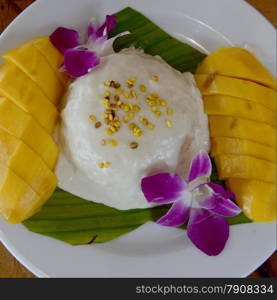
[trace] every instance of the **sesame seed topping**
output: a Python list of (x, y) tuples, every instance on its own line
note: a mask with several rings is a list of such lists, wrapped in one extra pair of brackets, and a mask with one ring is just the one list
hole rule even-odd
[(131, 142), (130, 145), (131, 150), (132, 149), (136, 149), (138, 147), (138, 143), (136, 142)]

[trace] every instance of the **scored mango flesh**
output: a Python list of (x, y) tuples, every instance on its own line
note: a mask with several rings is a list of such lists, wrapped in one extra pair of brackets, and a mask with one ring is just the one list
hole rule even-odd
[(51, 195), (55, 188), (57, 184), (57, 179), (53, 172), (50, 170), (40, 157), (40, 156), (33, 151), (25, 144), (19, 139), (0, 129), (0, 164), (5, 166), (9, 168), (21, 178), (36, 192), (41, 195)]
[(245, 139), (271, 147), (276, 147), (276, 139), (275, 135), (276, 133), (276, 129), (268, 124), (262, 123), (258, 123), (254, 121), (235, 117), (227, 116), (219, 116), (209, 115), (209, 121), (210, 133), (211, 137), (227, 137)]
[(56, 73), (59, 79), (65, 87), (66, 86), (67, 86), (69, 82), (69, 77), (66, 72), (61, 72), (60, 69), (62, 65), (64, 60), (64, 56), (54, 47), (49, 38), (49, 37), (46, 36), (44, 37), (37, 38), (31, 41), (33, 44), (37, 49), (44, 57), (52, 68)]
[(276, 220), (276, 79), (259, 61), (255, 56), (245, 49), (231, 47), (217, 50), (206, 57), (198, 67), (195, 77), (196, 83), (202, 94), (205, 112), (208, 116), (211, 140), (211, 155), (214, 159), (220, 179), (225, 180), (227, 186), (236, 195), (236, 201), (245, 214), (254, 221), (263, 222)]
[(59, 69), (63, 61), (63, 55), (53, 46), (48, 37), (42, 37), (28, 42), (3, 54), (5, 64), (0, 67), (0, 182), (0, 212), (9, 223), (19, 223), (36, 213), (52, 194), (57, 185), (57, 178), (54, 173), (59, 151), (52, 135), (59, 119), (59, 113), (58, 108), (66, 87), (69, 82), (69, 77)]
[(241, 98), (247, 100), (252, 101), (265, 106), (275, 112), (276, 110), (276, 95), (275, 91), (271, 89), (250, 81), (233, 78), (217, 75), (196, 74), (195, 78), (197, 85), (201, 92), (202, 96), (219, 95), (225, 95), (237, 98)]
[(31, 216), (38, 211), (41, 206), (45, 203), (50, 195), (46, 195), (43, 197), (34, 192), (29, 185), (18, 176), (14, 172), (8, 168), (0, 164), (0, 212), (7, 221), (12, 224), (19, 223), (23, 221)]
[(202, 61), (197, 70), (196, 74), (218, 74), (247, 80), (257, 82), (263, 85), (276, 89), (276, 80), (274, 77), (263, 65), (254, 55), (247, 50), (242, 48), (234, 47), (228, 47), (226, 48), (221, 48), (215, 51), (209, 55)]
[(270, 147), (244, 139), (224, 137), (215, 137), (211, 139), (212, 148), (211, 146), (211, 156), (215, 157), (220, 154), (227, 154), (242, 155), (251, 156), (260, 159), (270, 161), (276, 163), (276, 152), (274, 148)]
[(23, 72), (16, 66), (12, 64), (6, 64), (0, 67), (0, 94), (6, 97), (12, 101), (21, 108), (32, 115), (37, 122), (43, 126), (51, 135), (57, 123), (59, 115), (57, 108), (52, 104), (37, 85)]
[(276, 127), (276, 113), (269, 109), (264, 106), (254, 102), (238, 98), (234, 98), (229, 96), (219, 95), (213, 95), (211, 96), (203, 96), (205, 113), (209, 115), (235, 116), (240, 118), (244, 118), (259, 122), (263, 122)]
[(272, 221), (276, 220), (276, 184), (272, 184), (262, 181), (247, 179), (230, 178), (225, 181), (227, 186), (235, 195), (238, 203), (248, 218), (249, 218), (258, 222), (268, 221)]
[(54, 141), (53, 137), (48, 134), (30, 115), (22, 110), (12, 102), (5, 98), (0, 98), (0, 128), (6, 131), (10, 134), (20, 139), (42, 158), (50, 170), (54, 169), (57, 159), (59, 151), (57, 146)]
[(249, 156), (226, 154), (220, 154), (215, 157), (215, 161), (218, 168), (219, 179), (235, 178), (250, 179), (255, 179), (271, 183), (276, 183), (275, 164), (272, 162), (266, 161)]
[(64, 91), (64, 87), (61, 83), (57, 74), (52, 68), (47, 61), (41, 54), (39, 50), (34, 46), (32, 41), (19, 47), (6, 52), (2, 55), (4, 59), (7, 63), (13, 63), (27, 75), (39, 87), (53, 104), (56, 105), (58, 104), (62, 96)]

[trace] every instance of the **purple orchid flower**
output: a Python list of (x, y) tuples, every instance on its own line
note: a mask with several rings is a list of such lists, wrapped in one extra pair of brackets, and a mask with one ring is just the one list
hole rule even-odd
[(192, 161), (187, 180), (182, 179), (178, 174), (161, 173), (151, 176), (143, 178), (141, 182), (141, 188), (148, 202), (159, 204), (165, 204), (174, 203), (166, 214), (156, 222), (161, 225), (177, 227), (182, 225), (188, 221), (187, 228), (187, 234), (189, 238), (195, 246), (208, 255), (218, 255), (224, 248), (229, 236), (229, 224), (223, 217), (232, 217), (237, 215), (241, 212), (240, 208), (229, 198), (234, 198), (234, 194), (225, 189), (221, 186), (207, 181), (211, 174), (212, 166), (209, 156), (206, 152), (201, 151)]
[(107, 15), (104, 24), (100, 25), (98, 24), (96, 19), (92, 17), (87, 29), (87, 43), (81, 44), (79, 33), (74, 30), (62, 27), (59, 27), (51, 34), (50, 39), (52, 43), (60, 52), (64, 54), (64, 63), (61, 67), (61, 71), (66, 71), (70, 76), (75, 78), (80, 77), (88, 73), (100, 63), (100, 57), (113, 53), (113, 49), (112, 47), (114, 40), (120, 36), (127, 34), (129, 32), (124, 32), (108, 40), (108, 33), (116, 27), (116, 14), (111, 15)]

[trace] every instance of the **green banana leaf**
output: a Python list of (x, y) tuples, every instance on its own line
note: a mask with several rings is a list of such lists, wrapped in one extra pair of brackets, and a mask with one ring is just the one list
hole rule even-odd
[[(82, 199), (58, 188), (52, 196), (37, 214), (22, 223), (31, 231), (48, 236), (73, 245), (89, 244), (93, 242), (98, 243), (109, 241), (134, 230), (148, 221), (156, 221), (168, 211), (169, 206), (165, 205), (147, 209), (118, 210), (107, 206)], [(245, 223), (251, 222), (245, 215), (241, 214), (228, 220), (230, 225)], [(186, 228), (184, 225), (180, 228)]]
[(139, 12), (129, 7), (117, 12), (117, 27), (110, 33), (110, 37), (128, 30), (131, 34), (116, 39), (113, 45), (115, 51), (117, 52), (125, 48), (132, 46), (143, 49), (145, 53), (152, 55), (158, 55), (161, 57), (170, 65), (181, 72), (194, 72), (199, 63), (202, 61), (205, 55), (189, 45), (175, 39)]
[[(163, 206), (147, 209), (136, 209), (123, 211), (82, 199), (58, 188), (52, 196), (37, 214), (22, 223), (31, 231), (51, 237), (70, 244), (75, 245), (94, 243), (100, 243), (112, 240), (136, 229), (140, 226), (149, 221), (154, 222), (167, 212), (169, 206)], [(124, 31), (128, 31), (132, 34), (117, 39), (114, 44), (115, 51), (132, 46), (144, 49), (145, 52), (154, 55), (159, 55), (173, 67), (182, 72), (189, 71), (193, 72), (205, 55), (193, 48), (173, 38), (144, 16), (131, 8), (128, 7), (117, 13), (117, 26), (111, 34), (113, 36)], [(252, 222), (243, 214), (241, 214), (233, 218), (228, 219), (230, 225)], [(212, 181), (216, 183), (224, 185), (218, 178), (215, 165), (213, 167)], [(185, 229), (187, 227), (183, 226), (181, 228)]]

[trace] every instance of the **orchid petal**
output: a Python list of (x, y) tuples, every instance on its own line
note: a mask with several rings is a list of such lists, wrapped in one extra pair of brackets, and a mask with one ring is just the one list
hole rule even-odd
[(165, 226), (170, 226), (177, 227), (183, 225), (187, 220), (189, 216), (190, 208), (190, 203), (186, 204), (184, 200), (179, 200), (173, 204), (167, 213), (167, 214), (160, 218), (156, 223)]
[(91, 18), (91, 19), (88, 26), (87, 31), (88, 40), (92, 40), (96, 39), (96, 32), (99, 27), (99, 26), (98, 22), (96, 18)]
[(65, 28), (63, 27), (59, 27), (50, 35), (50, 39), (52, 43), (60, 52), (65, 53), (66, 50), (76, 47), (80, 45), (78, 32), (74, 30)]
[(226, 189), (223, 188), (223, 186), (210, 182), (206, 184), (208, 185), (208, 186), (213, 189), (214, 193), (215, 191), (216, 193), (221, 195), (222, 197), (230, 199), (230, 198), (234, 199), (235, 197), (235, 196), (230, 190)]
[(186, 187), (186, 182), (177, 174), (161, 173), (159, 174), (153, 175), (142, 179), (141, 184), (142, 191), (144, 195), (148, 202), (152, 202), (161, 204), (171, 203), (181, 198), (182, 193)]
[(210, 256), (214, 256), (220, 254), (224, 248), (229, 236), (229, 225), (227, 221), (223, 218), (216, 215), (204, 209), (191, 209), (190, 219), (188, 225), (187, 229), (187, 233), (189, 238), (195, 246), (206, 254)]
[(115, 28), (116, 26), (116, 14), (112, 14), (114, 15), (108, 15), (106, 16), (106, 20), (103, 25), (98, 28), (96, 32), (96, 37), (100, 37), (107, 36), (109, 32)]
[(201, 208), (205, 208), (218, 215), (226, 217), (230, 217), (238, 215), (241, 211), (239, 207), (235, 203), (229, 199), (223, 196), (227, 196), (234, 195), (229, 191), (224, 189), (223, 187), (216, 184), (207, 183), (198, 188), (198, 192), (200, 195), (195, 196), (195, 199)]
[(208, 177), (211, 175), (212, 167), (211, 161), (208, 154), (204, 151), (200, 151), (200, 152), (193, 160), (191, 164), (189, 173), (187, 181), (190, 182), (199, 177)]
[(65, 52), (65, 54), (64, 67), (70, 76), (75, 78), (80, 77), (88, 73), (94, 67), (100, 63), (100, 60), (98, 56), (94, 52), (86, 50), (76, 49), (70, 49)]
[(106, 56), (114, 53), (113, 44), (116, 39), (122, 36), (129, 34), (131, 32), (125, 31), (127, 32), (123, 32), (107, 40), (107, 38), (105, 37), (98, 38), (92, 43), (90, 48), (95, 52), (96, 52), (98, 56)]

